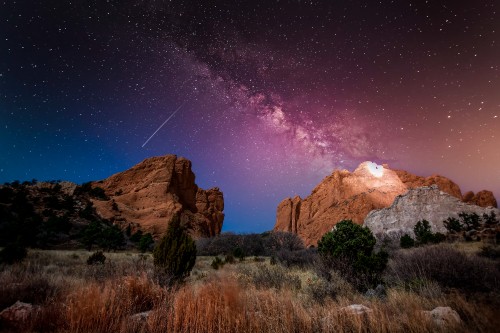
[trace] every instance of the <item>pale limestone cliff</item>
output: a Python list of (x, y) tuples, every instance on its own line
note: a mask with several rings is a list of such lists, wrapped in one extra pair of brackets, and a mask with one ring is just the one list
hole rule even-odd
[(387, 235), (396, 238), (405, 233), (414, 236), (413, 229), (417, 222), (424, 219), (430, 222), (431, 228), (433, 232), (447, 233), (443, 221), (450, 217), (458, 218), (458, 214), (462, 212), (469, 213), (475, 213), (480, 216), (494, 212), (496, 216), (500, 216), (499, 210), (492, 207), (482, 207), (466, 203), (440, 190), (436, 184), (429, 187), (423, 187), (411, 189), (405, 194), (397, 197), (391, 206), (386, 208), (371, 211), (366, 218), (364, 224), (371, 229), (374, 234), (378, 236)]

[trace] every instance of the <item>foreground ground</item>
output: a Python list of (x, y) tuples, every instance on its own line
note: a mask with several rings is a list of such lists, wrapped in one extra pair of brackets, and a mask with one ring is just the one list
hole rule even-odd
[[(217, 270), (211, 268), (212, 257), (198, 257), (195, 267), (185, 284), (169, 289), (161, 287), (154, 273), (151, 255), (135, 253), (106, 253), (107, 259), (105, 265), (87, 265), (88, 251), (51, 251), (31, 250), (24, 263), (2, 267), (0, 274), (0, 311), (19, 300), (36, 306), (36, 310), (23, 327), (9, 326), (4, 322), (0, 328), (4, 331), (42, 332), (46, 331), (65, 332), (438, 332), (442, 331), (465, 332), (495, 332), (500, 326), (498, 312), (499, 300), (496, 280), (486, 287), (467, 290), (469, 286), (461, 287), (460, 283), (469, 280), (459, 280), (456, 288), (450, 288), (417, 274), (425, 269), (425, 262), (415, 261), (410, 268), (406, 265), (417, 256), (419, 249), (412, 249), (392, 258), (386, 278), (386, 296), (370, 297), (354, 290), (350, 284), (334, 273), (330, 281), (326, 281), (310, 267), (285, 267), (279, 264), (271, 265), (269, 258), (248, 258), (244, 261), (226, 265)], [(461, 316), (461, 324), (438, 325), (422, 311), (448, 305)], [(460, 255), (480, 264), (497, 264), (475, 256), (478, 245), (459, 249)], [(424, 256), (442, 255), (450, 252), (453, 246), (444, 244), (424, 251)], [(364, 305), (372, 311), (358, 315), (344, 308), (353, 304)], [(480, 276), (485, 269), (466, 268), (468, 273), (473, 270), (471, 279), (489, 279)], [(450, 281), (463, 273), (459, 268), (450, 267)], [(457, 258), (443, 258), (453, 266)]]

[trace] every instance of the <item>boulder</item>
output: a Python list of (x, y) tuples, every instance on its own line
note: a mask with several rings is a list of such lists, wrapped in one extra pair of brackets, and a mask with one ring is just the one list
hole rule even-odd
[(127, 170), (113, 175), (106, 179), (92, 183), (92, 187), (99, 187), (103, 189), (109, 200), (92, 200), (97, 212), (102, 217), (110, 220), (125, 229), (130, 223), (133, 232), (140, 228), (144, 233), (149, 232), (156, 238), (160, 237), (166, 230), (169, 222), (176, 214), (181, 220), (193, 237), (211, 237), (220, 233), (224, 218), (224, 203), (223, 194), (217, 187), (206, 190), (199, 188), (195, 182), (195, 176), (191, 168), (191, 162), (184, 158), (173, 155), (165, 156), (149, 158)]
[(353, 304), (348, 306), (347, 306), (340, 309), (340, 311), (342, 311), (350, 314), (361, 315), (369, 314), (373, 312), (369, 307), (359, 304)]
[(152, 313), (151, 309), (150, 311), (147, 311), (134, 314), (129, 317), (130, 320), (135, 323), (146, 323), (149, 317)]
[(36, 311), (36, 307), (31, 304), (18, 301), (16, 303), (0, 312), (0, 320), (4, 323), (8, 325), (8, 326), (19, 327), (23, 326), (30, 317)]
[(424, 316), (433, 321), (437, 325), (444, 328), (449, 328), (461, 324), (461, 319), (459, 315), (456, 311), (449, 307), (437, 307), (431, 311), (423, 311)]
[(379, 283), (375, 289), (368, 289), (366, 293), (365, 292), (365, 297), (370, 298), (377, 298), (382, 299), (386, 297), (387, 296), (386, 291), (384, 286), (380, 284)]

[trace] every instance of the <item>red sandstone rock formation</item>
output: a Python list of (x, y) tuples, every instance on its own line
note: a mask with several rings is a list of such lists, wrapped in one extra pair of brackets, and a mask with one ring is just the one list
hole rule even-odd
[[(323, 180), (312, 192), (309, 196), (303, 199), (298, 196), (284, 199), (277, 207), (277, 215), (274, 230), (293, 232), (299, 235), (307, 245), (315, 245), (322, 235), (332, 229), (335, 224), (343, 219), (352, 219), (355, 223), (362, 224), (370, 211), (390, 206), (398, 195), (402, 195), (410, 189), (419, 188), (425, 186), (437, 185), (440, 190), (462, 200), (462, 195), (459, 186), (446, 177), (435, 175), (428, 177), (420, 177), (401, 170), (392, 170), (387, 167), (370, 172), (371, 162), (364, 162), (352, 173), (346, 170), (337, 170)], [(488, 191), (482, 191), (475, 195), (466, 194), (465, 202), (471, 202), (481, 206), (497, 204), (492, 193)], [(379, 173), (377, 171), (384, 170)]]
[(489, 207), (489, 206), (497, 208), (497, 202), (492, 192), (491, 191), (483, 190), (484, 191), (480, 191), (475, 194), (471, 191), (468, 192), (464, 194), (463, 199), (464, 202), (469, 203), (483, 207)]
[(140, 229), (144, 232), (150, 232), (156, 237), (160, 236), (165, 232), (169, 222), (175, 214), (180, 216), (182, 222), (194, 237), (207, 237), (219, 234), (222, 227), (224, 216), (223, 212), (224, 206), (223, 193), (217, 188), (206, 190), (200, 189), (195, 183), (195, 176), (191, 169), (191, 162), (184, 158), (171, 155), (148, 158), (130, 169), (116, 174), (104, 180), (92, 183), (93, 187), (102, 187), (110, 200), (92, 200), (99, 215), (114, 222), (124, 228), (130, 224), (133, 230)]

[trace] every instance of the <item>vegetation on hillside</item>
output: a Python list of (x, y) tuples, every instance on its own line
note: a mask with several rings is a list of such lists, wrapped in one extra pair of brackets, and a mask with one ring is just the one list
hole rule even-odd
[[(22, 182), (17, 181), (0, 185), (0, 247), (16, 244), (23, 247), (47, 249), (54, 248), (73, 248), (82, 246), (90, 251), (97, 247), (106, 251), (135, 247), (144, 252), (152, 250), (153, 243), (152, 234), (143, 235), (141, 230), (135, 230), (135, 234), (131, 234), (131, 227), (128, 234), (109, 221), (100, 217), (96, 212), (91, 199), (108, 200), (103, 189), (87, 183), (77, 186), (73, 191), (64, 189), (58, 181), (45, 182), (41, 183), (34, 180), (30, 182)], [(137, 235), (141, 235), (138, 239), (134, 239)]]

